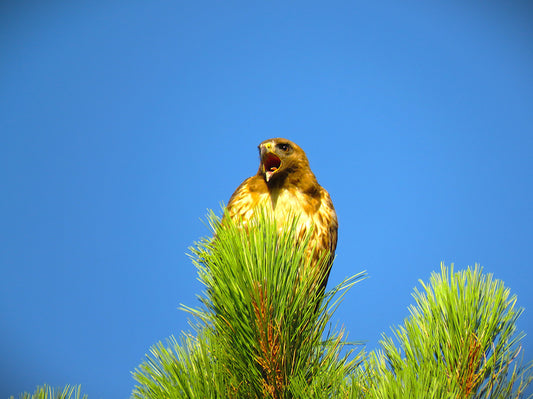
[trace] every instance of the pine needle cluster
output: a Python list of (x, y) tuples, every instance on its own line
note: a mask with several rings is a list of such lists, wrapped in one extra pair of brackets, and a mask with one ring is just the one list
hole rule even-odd
[[(87, 399), (87, 395), (81, 395), (81, 385), (73, 386), (67, 385), (61, 389), (62, 388), (54, 388), (46, 384), (42, 386), (37, 386), (34, 392), (30, 393), (26, 392), (19, 395), (17, 399)], [(9, 399), (14, 399), (13, 395)]]
[(297, 241), (296, 217), (293, 226), (281, 230), (263, 213), (258, 213), (257, 218), (245, 228), (236, 225), (227, 217), (222, 222), (212, 213), (208, 220), (214, 239), (204, 239), (191, 249), (191, 257), (199, 272), (199, 279), (207, 289), (199, 298), (203, 306), (198, 309), (183, 307), (195, 317), (194, 329), (197, 334), (184, 336), (180, 342), (171, 337), (166, 346), (160, 344), (152, 349), (152, 356), (134, 373), (139, 384), (134, 392), (134, 398), (192, 397), (265, 398), (313, 397), (319, 392), (322, 397), (339, 397), (342, 391), (347, 391), (346, 378), (363, 359), (353, 353), (353, 348), (347, 348), (343, 329), (332, 331), (328, 322), (332, 312), (347, 289), (364, 277), (362, 273), (352, 277), (324, 296), (319, 290), (323, 276), (319, 267), (312, 267), (306, 251), (309, 241), (309, 235)]
[(401, 326), (393, 328), (394, 339), (384, 334), (380, 344), (382, 349), (371, 354), (366, 361), (366, 378), (359, 381), (363, 397), (382, 398), (518, 398), (524, 396), (525, 390), (532, 380), (531, 364), (522, 367), (519, 358), (520, 347), (519, 343), (525, 334), (517, 331), (516, 322), (523, 310), (516, 307), (517, 299), (501, 281), (494, 279), (491, 274), (484, 274), (479, 266), (454, 273), (452, 265), (449, 269), (441, 263), (441, 274), (433, 273), (428, 285), (421, 281), (422, 291), (415, 289), (413, 296), (416, 304), (409, 307), (410, 315)]

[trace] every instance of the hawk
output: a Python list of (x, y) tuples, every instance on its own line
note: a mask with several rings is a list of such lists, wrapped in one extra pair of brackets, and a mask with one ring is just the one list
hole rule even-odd
[(312, 265), (316, 265), (326, 250), (330, 255), (328, 261), (322, 264), (323, 281), (321, 285), (322, 290), (326, 286), (337, 243), (338, 222), (335, 210), (329, 193), (319, 185), (315, 176), (311, 170), (305, 152), (296, 144), (286, 139), (280, 138), (273, 138), (264, 141), (258, 145), (260, 160), (260, 165), (257, 174), (246, 179), (235, 191), (231, 197), (227, 206), (228, 215), (238, 223), (245, 223), (253, 217), (258, 207), (263, 207), (273, 217), (279, 227), (289, 226), (293, 222), (294, 216), (298, 217), (297, 234), (301, 236), (312, 228), (308, 250), (313, 257)]

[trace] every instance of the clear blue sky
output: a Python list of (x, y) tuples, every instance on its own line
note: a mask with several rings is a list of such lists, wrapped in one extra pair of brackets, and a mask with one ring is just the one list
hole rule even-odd
[(202, 289), (186, 253), (188, 246), (209, 232), (199, 219), (228, 199), (240, 182), (257, 171), (257, 143), (277, 135), (293, 140), (306, 151), (319, 182), (331, 192), (340, 222), (337, 256), (329, 286), (364, 269), (371, 277), (350, 291), (336, 316), (355, 340), (366, 340), (372, 350), (382, 334), (406, 316), (412, 290), (444, 261), (460, 269), (477, 262), (508, 285), (525, 311), (518, 327), (526, 331), (526, 360), (533, 359), (533, 202), (533, 8), (525, 1), (462, 2), (445, 0), (424, 2), (204, 1), (95, 1), (91, 2), (23, 1), (0, 5), (0, 266), (1, 364), (0, 398), (33, 388), (38, 384), (81, 384), (90, 398), (127, 398), (135, 384), (130, 375), (154, 343), (188, 328), (187, 315), (177, 309), (180, 303), (194, 306)]

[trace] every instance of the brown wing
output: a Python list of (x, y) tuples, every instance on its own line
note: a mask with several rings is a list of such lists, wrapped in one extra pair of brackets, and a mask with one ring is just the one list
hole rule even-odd
[(311, 240), (311, 246), (315, 246), (316, 250), (314, 256), (316, 263), (324, 255), (324, 251), (329, 252), (330, 256), (326, 264), (321, 267), (323, 267), (324, 279), (321, 285), (322, 291), (326, 287), (334, 257), (337, 244), (338, 222), (336, 214), (330, 195), (324, 188), (320, 187), (321, 194), (320, 197), (320, 202), (314, 218), (315, 222), (315, 232)]
[(227, 205), (227, 210), (230, 217), (235, 220), (248, 221), (253, 215), (254, 210), (259, 204), (261, 193), (266, 193), (268, 190), (264, 181), (264, 180), (256, 175), (245, 180), (235, 191), (232, 195)]
[(325, 193), (319, 212), (323, 214), (323, 218), (327, 227), (327, 242), (325, 246), (330, 251), (333, 256), (336, 250), (338, 234), (338, 221), (335, 209), (334, 208), (333, 203), (329, 194), (324, 188), (323, 190)]

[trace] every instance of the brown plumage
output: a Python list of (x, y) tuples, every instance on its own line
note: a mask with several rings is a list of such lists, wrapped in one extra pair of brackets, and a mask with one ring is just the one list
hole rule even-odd
[[(331, 254), (328, 262), (323, 266), (324, 280), (320, 287), (325, 288), (337, 242), (337, 235), (338, 225), (336, 213), (329, 193), (319, 185), (311, 169), (305, 152), (296, 144), (283, 138), (273, 138), (262, 142), (259, 146), (260, 164), (257, 174), (245, 180), (236, 190), (230, 198), (227, 208), (230, 217), (239, 223), (245, 223), (252, 218), (258, 207), (263, 207), (274, 216), (278, 227), (282, 228), (293, 220), (296, 214), (298, 218), (297, 232), (300, 237), (313, 226), (312, 235), (310, 239), (309, 252), (313, 257), (313, 264), (317, 263), (326, 250)], [(317, 248), (313, 253), (312, 248)]]

